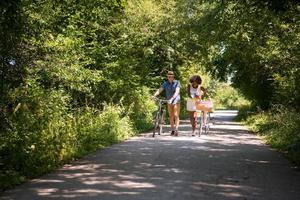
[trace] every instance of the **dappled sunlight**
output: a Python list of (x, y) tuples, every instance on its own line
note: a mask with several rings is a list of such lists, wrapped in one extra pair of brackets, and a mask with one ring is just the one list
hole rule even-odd
[(226, 152), (239, 151), (236, 149), (224, 149), (226, 148), (222, 149), (218, 149), (210, 148), (211, 149), (207, 149), (207, 151), (221, 152)]
[(183, 171), (179, 169), (175, 168), (167, 168), (162, 171), (167, 172), (171, 172), (176, 174), (181, 173), (183, 173)]
[[(0, 21), (0, 190), (8, 190), (0, 195), (0, 200), (28, 199), (117, 200), (170, 199), (175, 200), (272, 199), (300, 199), (300, 177), (290, 170), (292, 166), (285, 158), (300, 166), (300, 63), (299, 0), (237, 0), (61, 0), (1, 0)], [(239, 114), (238, 119), (245, 119), (250, 129), (233, 120)], [(173, 122), (180, 118), (180, 126), (173, 127)], [(210, 120), (200, 118), (205, 115), (209, 111)], [(201, 123), (196, 129), (195, 115)]]
[(215, 116), (230, 116), (235, 117), (238, 113), (238, 111), (236, 110), (216, 110), (212, 113), (214, 117)]
[(99, 177), (96, 176), (92, 177), (88, 177), (82, 178), (80, 179), (83, 184), (90, 185), (105, 184), (111, 184), (113, 182), (113, 178), (111, 177)]
[[(242, 135), (224, 134), (220, 134), (218, 138), (218, 142), (222, 142), (225, 145), (243, 144), (256, 145), (263, 145), (259, 138), (251, 135)], [(208, 135), (206, 136), (201, 136), (203, 140), (208, 142), (213, 140), (216, 136), (214, 135)]]
[(234, 181), (237, 183), (230, 183), (231, 181), (229, 178), (227, 181), (225, 177), (223, 180), (219, 180), (217, 181), (221, 183), (213, 183), (201, 181), (195, 182), (190, 186), (194, 189), (202, 191), (214, 191), (221, 196), (226, 197), (244, 197), (245, 199), (247, 193), (254, 195), (258, 194), (262, 191), (261, 190), (255, 187), (248, 186), (239, 184), (239, 181)]
[[(254, 199), (259, 198), (264, 194), (266, 185), (261, 180), (267, 178), (282, 184), (280, 178), (274, 178), (268, 168), (273, 165), (281, 166), (272, 160), (273, 151), (266, 151), (267, 147), (260, 142), (259, 138), (241, 129), (239, 125), (234, 123), (223, 123), (220, 118), (215, 117), (209, 134), (205, 135), (192, 137), (190, 133), (190, 125), (186, 124), (180, 128), (179, 137), (170, 136), (167, 128), (164, 133), (153, 138), (146, 135), (132, 138), (122, 143), (114, 145), (90, 155), (71, 164), (66, 165), (56, 172), (32, 181), (28, 184), (25, 197), (29, 199), (47, 199), (51, 198), (68, 199), (89, 199), (96, 200), (127, 199), (138, 200), (146, 198), (155, 199), (244, 199), (250, 196)], [(278, 174), (281, 174), (282, 167), (277, 167)], [(12, 197), (8, 200), (18, 200)], [(259, 182), (253, 182), (256, 178)], [(12, 190), (11, 196), (15, 194)], [(233, 114), (228, 111), (228, 115)], [(272, 187), (267, 190), (272, 190)]]
[(195, 186), (203, 186), (201, 187), (206, 186), (220, 188), (224, 188), (228, 189), (226, 188), (234, 189), (238, 188), (239, 189), (244, 187), (239, 185), (225, 184), (217, 184), (213, 183), (201, 182), (196, 182), (192, 185)]
[(38, 194), (39, 195), (43, 196), (50, 195), (59, 191), (59, 189), (57, 188), (49, 188), (45, 189), (36, 189), (36, 191)]
[[(81, 190), (69, 191), (67, 192), (70, 193), (82, 193), (84, 194), (84, 193), (88, 194), (88, 196), (95, 194), (101, 194), (105, 193), (117, 195), (126, 194), (139, 194), (136, 192), (131, 192), (129, 191), (125, 192), (113, 190), (105, 190), (97, 189), (99, 190), (93, 189), (79, 189)], [(83, 195), (85, 196), (87, 195), (85, 195)]]
[(266, 160), (255, 160), (245, 159), (246, 162), (256, 163), (263, 164), (267, 164), (272, 163), (270, 161)]
[(81, 178), (79, 177), (88, 176), (95, 175), (95, 173), (90, 173), (82, 172), (84, 173), (79, 173), (65, 174), (61, 175), (68, 179)]
[(212, 129), (221, 130), (247, 130), (247, 128), (240, 125), (229, 125), (223, 124), (225, 125), (212, 125), (211, 127)]
[(212, 124), (217, 125), (238, 125), (243, 127), (240, 122), (226, 121), (219, 121), (211, 120), (215, 123)]
[(120, 187), (131, 189), (136, 188), (153, 188), (157, 187), (153, 184), (145, 182), (139, 182), (127, 181), (124, 181), (120, 182), (114, 183), (115, 186)]
[(73, 165), (67, 164), (63, 166), (64, 167), (60, 169), (61, 171), (68, 170), (66, 171), (75, 170), (91, 170), (96, 169), (98, 168), (108, 166), (105, 164), (98, 164), (86, 162), (77, 161), (78, 165)]
[(33, 182), (40, 183), (62, 183), (65, 181), (61, 180), (55, 180), (43, 179), (39, 179), (37, 180), (33, 180)]

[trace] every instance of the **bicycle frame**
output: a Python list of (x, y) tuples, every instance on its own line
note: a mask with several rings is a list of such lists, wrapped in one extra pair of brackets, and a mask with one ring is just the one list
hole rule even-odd
[(198, 116), (199, 120), (199, 137), (203, 134), (203, 130), (205, 134), (208, 134), (210, 126), (210, 112), (207, 113), (206, 125), (204, 127), (204, 125), (203, 121), (204, 123), (203, 117), (204, 119), (204, 115), (203, 111), (198, 110), (197, 113), (200, 113), (200, 116)]

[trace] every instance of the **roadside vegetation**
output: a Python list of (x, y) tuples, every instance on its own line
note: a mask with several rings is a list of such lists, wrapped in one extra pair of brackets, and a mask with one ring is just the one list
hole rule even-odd
[(243, 122), (253, 133), (260, 135), (269, 146), (277, 150), (282, 153), (297, 166), (300, 167), (300, 113), (293, 109), (278, 105), (267, 111), (265, 111), (254, 109), (248, 106), (245, 106), (239, 110), (238, 116), (238, 120)]
[(234, 88), (228, 83), (218, 83), (216, 88), (214, 97), (215, 101), (214, 103), (215, 109), (239, 109), (243, 107), (248, 106), (250, 105), (250, 101), (245, 98), (238, 90)]
[[(278, 129), (285, 131), (283, 135), (276, 130), (271, 131), (274, 136), (268, 138), (284, 151), (297, 152), (299, 136), (294, 130), (299, 130), (300, 74), (299, 45), (300, 41), (298, 24), (300, 7), (298, 1), (292, 0), (277, 1), (271, 0), (264, 1), (256, 0), (243, 1), (203, 0), (88, 0), (84, 1), (72, 0), (1, 0), (0, 5), (0, 188), (5, 189), (50, 171), (67, 162), (116, 142), (121, 141), (133, 135), (152, 128), (152, 115), (156, 108), (155, 103), (150, 99), (153, 89), (157, 89), (165, 78), (166, 71), (173, 70), (177, 79), (182, 83), (182, 106), (184, 115), (186, 88), (189, 76), (196, 73), (202, 76), (204, 85), (211, 92), (217, 108), (237, 108), (250, 103), (260, 109), (261, 120), (265, 120), (266, 126), (256, 126), (260, 130), (265, 130), (277, 121)], [(279, 124), (280, 118), (286, 119), (285, 124)], [(281, 105), (280, 109), (274, 109), (274, 105)], [(231, 85), (226, 84), (230, 76)], [(276, 140), (280, 136), (282, 143)]]

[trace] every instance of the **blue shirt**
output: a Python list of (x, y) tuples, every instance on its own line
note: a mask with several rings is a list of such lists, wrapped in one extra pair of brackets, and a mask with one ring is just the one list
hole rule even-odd
[[(175, 92), (177, 87), (181, 88), (180, 82), (178, 80), (174, 80), (171, 84), (169, 81), (165, 81), (161, 86), (161, 88), (163, 88), (165, 90), (166, 94), (166, 98), (169, 100), (173, 96)], [(180, 100), (180, 95), (178, 94), (174, 99), (172, 102), (173, 105), (177, 104)]]

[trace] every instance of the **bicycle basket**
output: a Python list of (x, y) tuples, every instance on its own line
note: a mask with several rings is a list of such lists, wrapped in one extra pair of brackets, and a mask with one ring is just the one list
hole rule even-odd
[(213, 102), (210, 100), (206, 100), (204, 101), (196, 102), (196, 109), (198, 110), (211, 112), (213, 109)]

